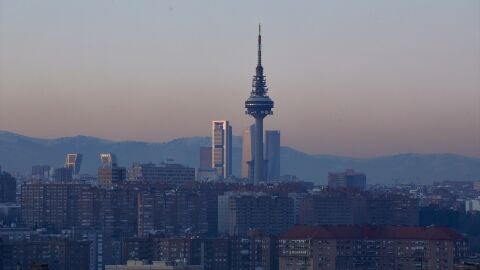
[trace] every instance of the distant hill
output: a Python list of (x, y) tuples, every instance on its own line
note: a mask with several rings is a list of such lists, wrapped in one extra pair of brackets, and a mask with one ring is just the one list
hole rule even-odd
[[(30, 172), (32, 165), (47, 164), (56, 167), (62, 166), (67, 152), (78, 152), (84, 155), (81, 172), (94, 174), (99, 165), (99, 153), (104, 152), (112, 152), (117, 155), (120, 165), (129, 167), (133, 162), (149, 162), (160, 163), (170, 158), (179, 163), (194, 167), (198, 167), (199, 159), (199, 147), (210, 145), (210, 137), (199, 137), (181, 138), (162, 143), (151, 143), (136, 141), (114, 141), (85, 136), (78, 136), (53, 139), (42, 139), (29, 137), (5, 131), (0, 131), (0, 164), (4, 170), (15, 172), (26, 173)], [(480, 180), (480, 158), (469, 157), (451, 154), (403, 154), (370, 158), (356, 158), (327, 155), (311, 155), (301, 152), (289, 147), (281, 147), (281, 173), (295, 175), (302, 179), (325, 184), (328, 171), (339, 171), (349, 168), (365, 172), (369, 183), (391, 183), (396, 179), (402, 183), (421, 183), (425, 184), (442, 180)], [(233, 152), (234, 175), (240, 175), (241, 153), (241, 137), (234, 137)]]

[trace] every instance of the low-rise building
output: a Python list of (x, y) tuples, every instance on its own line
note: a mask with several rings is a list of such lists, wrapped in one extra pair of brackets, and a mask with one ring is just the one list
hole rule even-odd
[(480, 211), (480, 199), (475, 199), (471, 200), (466, 200), (465, 203), (465, 211), (467, 212), (476, 211)]
[(152, 264), (148, 264), (142, 261), (128, 260), (126, 265), (106, 265), (104, 270), (203, 270), (204, 268), (200, 265), (188, 265), (184, 263), (180, 262), (176, 262), (156, 261), (152, 262)]

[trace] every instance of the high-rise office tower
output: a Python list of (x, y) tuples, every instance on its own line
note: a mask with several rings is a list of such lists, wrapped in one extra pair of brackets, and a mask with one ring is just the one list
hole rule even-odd
[(254, 161), (258, 161), (254, 165), (254, 183), (257, 184), (261, 181), (265, 180), (264, 177), (264, 162), (258, 162), (264, 160), (263, 155), (263, 118), (269, 115), (273, 114), (272, 109), (274, 106), (274, 102), (268, 97), (267, 92), (268, 91), (261, 61), (261, 39), (260, 26), (259, 24), (258, 45), (258, 61), (256, 69), (256, 73), (253, 78), (251, 95), (245, 102), (246, 113), (254, 118), (256, 130), (255, 135), (255, 150)]
[(117, 166), (117, 159), (114, 153), (101, 153), (100, 156), (101, 164), (102, 168), (112, 167)]
[(70, 153), (68, 154), (67, 154), (65, 162), (65, 168), (68, 168), (72, 169), (72, 173), (77, 176), (80, 170), (82, 159), (82, 154), (74, 153)]
[(276, 130), (267, 130), (265, 135), (266, 141), (266, 148), (267, 170), (267, 177), (269, 181), (276, 180), (280, 177), (280, 131)]
[(125, 167), (121, 167), (117, 166), (117, 160), (116, 156), (112, 153), (101, 153), (100, 156), (101, 166), (98, 170), (98, 183), (102, 186), (110, 186), (118, 184), (126, 181), (127, 176), (127, 172)]
[(252, 176), (253, 174), (254, 173), (249, 171), (254, 168), (253, 167), (254, 149), (255, 149), (254, 145), (255, 139), (254, 141), (255, 131), (255, 125), (252, 125), (244, 129), (243, 133), (242, 142), (242, 169), (241, 173), (243, 178), (250, 178), (251, 174)]
[(212, 166), (217, 170), (217, 175), (226, 179), (231, 176), (232, 168), (232, 128), (229, 123), (229, 121), (223, 120), (218, 121), (212, 121)]

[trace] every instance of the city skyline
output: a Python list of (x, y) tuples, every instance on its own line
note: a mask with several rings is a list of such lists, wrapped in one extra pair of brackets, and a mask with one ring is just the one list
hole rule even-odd
[(0, 270), (173, 270), (253, 270), (480, 269), (480, 0), (366, 1), (309, 0), (299, 2), (246, 0), (241, 2), (152, 0), (0, 1)]
[[(269, 82), (280, 110), (270, 117), (265, 129), (281, 129), (284, 144), (311, 154), (330, 154), (365, 157), (408, 152), (425, 153), (449, 152), (471, 156), (480, 156), (480, 84), (478, 59), (480, 55), (479, 4), (475, 1), (452, 3), (445, 1), (428, 1), (420, 3), (384, 3), (372, 0), (368, 6), (362, 3), (310, 2), (300, 5), (262, 3), (262, 8), (251, 10), (248, 3), (210, 5), (203, 3), (139, 3), (134, 10), (128, 2), (86, 2), (71, 4), (54, 1), (40, 3), (0, 2), (0, 129), (37, 137), (51, 138), (82, 134), (118, 140), (167, 141), (175, 138), (209, 134), (208, 123), (214, 119), (229, 119), (236, 128), (236, 135), (251, 122), (240, 109), (253, 69), (251, 63), (255, 46), (251, 41), (256, 35), (255, 26), (261, 21), (268, 42), (264, 60)], [(170, 112), (189, 107), (176, 115), (176, 121), (172, 121)], [(216, 98), (223, 101), (215, 106), (204, 106)], [(206, 16), (191, 16), (194, 12), (203, 12)], [(171, 102), (171, 92), (176, 92), (175, 102)], [(227, 22), (220, 27), (217, 22)]]

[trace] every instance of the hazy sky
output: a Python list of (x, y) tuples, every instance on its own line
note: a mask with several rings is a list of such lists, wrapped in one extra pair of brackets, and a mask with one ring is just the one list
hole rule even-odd
[(358, 156), (369, 156), (408, 152), (432, 153), (447, 152), (480, 156), (480, 0), (470, 0), (324, 1), (163, 1), (159, 0), (97, 1), (14, 1), (0, 0), (0, 129), (41, 137), (55, 137), (82, 134), (114, 139), (161, 141), (193, 135), (209, 135), (211, 119), (230, 119), (236, 136), (254, 120), (244, 114), (244, 100), (248, 97), (256, 61), (257, 23), (262, 22), (264, 49), (264, 64), (270, 96), (275, 102), (274, 115), (266, 118), (266, 129), (281, 129), (282, 143), (310, 153), (323, 153)]

